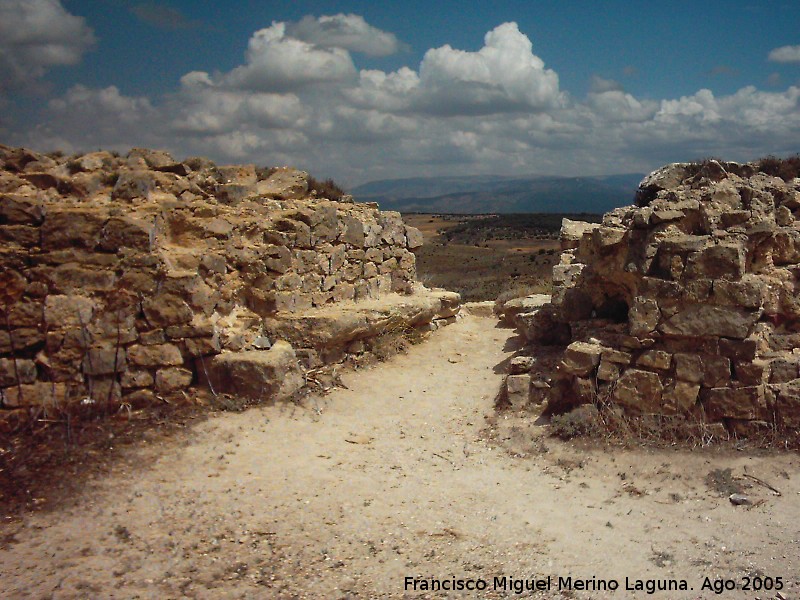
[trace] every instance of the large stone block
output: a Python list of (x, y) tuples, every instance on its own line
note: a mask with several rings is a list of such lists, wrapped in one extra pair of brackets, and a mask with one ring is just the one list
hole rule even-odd
[(107, 209), (95, 208), (66, 208), (62, 209), (50, 209), (41, 227), (41, 241), (43, 250), (53, 250), (79, 248), (94, 250), (98, 245), (101, 238), (101, 233), (109, 217)]
[(697, 253), (692, 253), (689, 257), (686, 270), (684, 276), (689, 279), (696, 278), (739, 280), (745, 272), (745, 249), (737, 244), (720, 244), (704, 249)]
[(530, 399), (531, 376), (527, 374), (519, 374), (517, 375), (509, 375), (506, 379), (506, 390), (507, 398), (512, 408), (517, 409), (526, 407)]
[(658, 328), (662, 333), (669, 335), (696, 337), (716, 336), (740, 339), (747, 338), (760, 313), (732, 307), (724, 307), (698, 304), (688, 306), (681, 309), (674, 315), (660, 324)]
[(565, 372), (573, 375), (582, 376), (590, 375), (599, 364), (601, 355), (604, 349), (602, 346), (583, 342), (573, 342), (566, 348), (563, 359), (562, 368)]
[(647, 336), (655, 330), (659, 322), (661, 314), (657, 303), (654, 299), (637, 296), (634, 301), (629, 311), (629, 330), (631, 335), (636, 336)]
[(701, 392), (701, 399), (706, 412), (710, 420), (715, 421), (723, 418), (744, 419), (750, 420), (763, 418), (766, 414), (765, 386), (759, 385), (734, 388), (726, 387), (711, 388)]
[(88, 375), (94, 376), (99, 375), (108, 375), (125, 371), (127, 367), (127, 360), (125, 348), (119, 347), (119, 348), (109, 345), (104, 346), (89, 348), (83, 362), (83, 372)]
[(24, 359), (0, 358), (0, 387), (9, 387), (18, 383), (27, 384), (35, 382), (37, 377), (37, 371), (35, 363), (31, 360)]
[(210, 381), (216, 393), (228, 393), (238, 397), (265, 402), (286, 400), (303, 387), (304, 381), (295, 353), (291, 346), (283, 341), (278, 341), (268, 350), (221, 354), (206, 362)]
[(127, 354), (129, 362), (134, 365), (145, 367), (172, 366), (178, 366), (183, 364), (183, 359), (178, 347), (172, 344), (149, 345), (151, 346), (137, 345), (132, 346), (127, 349)]
[(153, 327), (166, 327), (186, 324), (191, 322), (194, 315), (186, 301), (179, 297), (171, 294), (161, 294), (144, 299), (142, 303), (143, 310), (149, 324)]
[(650, 414), (658, 414), (663, 412), (662, 401), (663, 386), (658, 374), (637, 369), (627, 369), (617, 381), (611, 397), (612, 402), (635, 413)]
[(53, 329), (76, 327), (84, 327), (90, 322), (97, 307), (96, 303), (93, 299), (79, 295), (49, 295), (46, 299), (44, 305), (44, 321), (48, 328)]
[(44, 210), (42, 200), (21, 194), (2, 194), (0, 197), (0, 224), (32, 225), (36, 226), (40, 225), (44, 218)]
[(156, 372), (155, 381), (155, 387), (158, 392), (163, 393), (171, 393), (180, 390), (185, 389), (190, 386), (193, 379), (193, 372), (187, 369), (178, 367), (161, 368)]

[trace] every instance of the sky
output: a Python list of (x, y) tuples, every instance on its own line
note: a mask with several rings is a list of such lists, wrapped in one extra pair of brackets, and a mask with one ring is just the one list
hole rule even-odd
[(169, 150), (175, 157), (206, 156), (218, 162), (300, 167), (320, 178), (332, 177), (347, 187), (377, 179), (453, 175), (599, 175), (650, 171), (666, 163), (711, 157), (744, 161), (771, 154), (783, 156), (800, 152), (800, 3), (793, 1), (535, 1), (282, 1), (0, 0), (0, 142), (45, 151), (127, 150), (136, 145)]

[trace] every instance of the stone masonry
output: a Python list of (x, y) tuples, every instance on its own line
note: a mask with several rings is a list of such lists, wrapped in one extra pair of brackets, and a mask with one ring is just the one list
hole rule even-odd
[(535, 358), (521, 359), (512, 386), (519, 405), (522, 376), (526, 401), (545, 401), (550, 412), (563, 412), (586, 403), (605, 403), (626, 413), (671, 416), (699, 422), (724, 424), (729, 431), (742, 432), (766, 426), (795, 429), (800, 427), (800, 199), (800, 179), (788, 181), (759, 172), (757, 165), (709, 161), (702, 164), (671, 164), (651, 174), (640, 184), (635, 204), (606, 213), (600, 225), (565, 220), (562, 229), (562, 256), (553, 273), (556, 288), (551, 302), (512, 317), (529, 341), (545, 346), (543, 362), (557, 349), (557, 361), (547, 377)]
[[(7, 411), (32, 406), (114, 402), (136, 407), (186, 388), (231, 359), (214, 356), (239, 353), (264, 370), (275, 369), (275, 378), (292, 384), (259, 387), (265, 397), (285, 397), (298, 388), (296, 349), (273, 335), (283, 316), (310, 314), (334, 306), (350, 306), (395, 296), (414, 298), (415, 250), (423, 242), (420, 232), (404, 225), (398, 212), (380, 212), (376, 205), (337, 202), (309, 194), (307, 174), (293, 169), (258, 170), (253, 166), (217, 166), (206, 159), (192, 158), (178, 162), (165, 152), (134, 149), (124, 158), (103, 151), (67, 158), (0, 145), (0, 406)], [(430, 321), (440, 315), (443, 294), (426, 303)], [(376, 327), (351, 336), (381, 333)]]

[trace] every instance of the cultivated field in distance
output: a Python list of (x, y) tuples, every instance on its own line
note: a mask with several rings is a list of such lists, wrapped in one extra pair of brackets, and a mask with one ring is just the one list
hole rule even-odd
[(461, 293), (463, 301), (477, 301), (514, 298), (536, 293), (550, 293), (552, 268), (558, 259), (559, 251), (558, 237), (562, 218), (595, 222), (600, 221), (601, 215), (591, 214), (558, 214), (554, 213), (463, 215), (404, 213), (403, 218), (407, 224), (420, 229), (425, 239), (425, 245), (416, 251), (418, 279), (430, 287), (440, 287)]

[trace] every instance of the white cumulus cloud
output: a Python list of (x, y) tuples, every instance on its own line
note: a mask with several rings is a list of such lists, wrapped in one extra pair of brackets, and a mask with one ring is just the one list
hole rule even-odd
[[(535, 53), (530, 39), (510, 22), (489, 31), (480, 50), (467, 52), (445, 45), (428, 50), (421, 62), (391, 71), (372, 69), (357, 71), (349, 52), (367, 52), (354, 41), (316, 33), (324, 19), (306, 19), (295, 24), (278, 23), (254, 33), (241, 65), (225, 73), (187, 72), (172, 91), (157, 99), (124, 95), (115, 85), (99, 89), (76, 85), (50, 102), (37, 125), (18, 124), (9, 141), (40, 149), (91, 150), (101, 147), (123, 150), (136, 145), (169, 149), (177, 156), (206, 155), (220, 162), (253, 162), (260, 165), (295, 165), (322, 177), (332, 176), (346, 184), (373, 179), (448, 174), (601, 174), (651, 170), (665, 163), (713, 155), (732, 160), (749, 160), (763, 155), (796, 153), (800, 130), (800, 88), (765, 91), (750, 86), (722, 96), (707, 88), (680, 97), (646, 98), (629, 93), (618, 82), (595, 76), (585, 98), (572, 97), (559, 89), (559, 76)], [(348, 27), (361, 21), (348, 17)], [(306, 21), (307, 32), (296, 29)], [(348, 29), (339, 22), (333, 30)]]
[(83, 18), (69, 13), (58, 0), (1, 0), (0, 5), (0, 80), (5, 90), (16, 89), (32, 85), (52, 67), (76, 65), (95, 42), (95, 35)]
[(222, 78), (222, 83), (236, 88), (269, 92), (282, 92), (294, 90), (312, 84), (338, 82), (356, 77), (356, 70), (348, 51), (339, 47), (323, 48), (287, 35), (285, 23), (273, 23), (270, 27), (259, 30), (249, 40), (246, 56), (246, 64), (236, 68)]
[(286, 24), (286, 34), (296, 39), (301, 40), (322, 48), (340, 48), (373, 56), (388, 56), (396, 53), (402, 48), (402, 44), (394, 34), (379, 29), (367, 23), (362, 16), (353, 14), (341, 14), (317, 17), (307, 16), (298, 22)]
[(782, 63), (800, 63), (800, 45), (790, 46), (792, 45), (787, 45), (772, 50), (767, 57), (769, 61)]
[(421, 96), (418, 100), (418, 105), (427, 112), (444, 115), (455, 114), (483, 114), (521, 110), (544, 110), (557, 106), (561, 100), (558, 75), (553, 71), (545, 68), (542, 60), (532, 52), (532, 44), (529, 38), (520, 32), (516, 23), (504, 23), (486, 34), (484, 47), (475, 53), (454, 49), (448, 45), (427, 51), (420, 66)]

